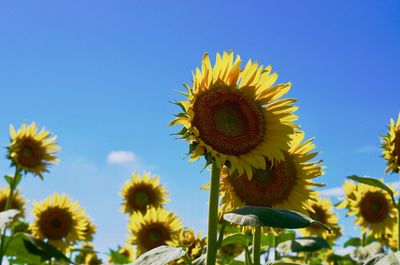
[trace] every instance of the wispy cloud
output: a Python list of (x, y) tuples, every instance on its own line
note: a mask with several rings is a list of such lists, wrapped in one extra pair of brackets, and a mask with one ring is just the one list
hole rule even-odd
[(326, 197), (341, 197), (345, 195), (343, 190), (342, 187), (336, 187), (334, 188), (322, 190), (319, 192), (321, 196)]
[(132, 152), (130, 151), (112, 151), (108, 154), (107, 158), (107, 162), (110, 164), (135, 164), (137, 161), (136, 155)]
[(373, 145), (370, 145), (366, 146), (360, 147), (355, 150), (355, 152), (360, 153), (372, 153), (379, 152), (379, 148), (377, 146)]

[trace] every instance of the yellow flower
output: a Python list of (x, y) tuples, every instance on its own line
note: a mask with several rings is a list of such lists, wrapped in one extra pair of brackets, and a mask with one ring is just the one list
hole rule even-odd
[(305, 236), (319, 236), (329, 241), (334, 241), (341, 236), (341, 229), (338, 223), (338, 218), (336, 214), (332, 211), (334, 208), (330, 200), (317, 197), (316, 196), (316, 200), (311, 202), (310, 205), (313, 211), (308, 210), (308, 214), (311, 218), (320, 222), (328, 226), (332, 231), (331, 233), (318, 224), (311, 224), (310, 226), (303, 229), (299, 229), (299, 232)]
[(357, 186), (354, 182), (350, 181), (345, 181), (343, 185), (343, 189), (346, 197), (344, 198), (346, 199), (342, 200), (338, 205), (337, 203), (337, 208), (342, 209), (346, 208), (348, 209), (350, 205), (350, 200), (354, 200), (355, 198), (354, 192), (357, 190)]
[(192, 160), (197, 160), (204, 155), (208, 164), (214, 161), (220, 166), (227, 165), (231, 173), (238, 171), (239, 176), (245, 172), (250, 179), (254, 168), (266, 169), (265, 157), (271, 161), (280, 161), (285, 160), (284, 151), (288, 149), (289, 136), (295, 126), (292, 122), (298, 118), (292, 113), (298, 108), (291, 105), (296, 101), (292, 99), (279, 99), (290, 90), (291, 83), (274, 85), (278, 75), (271, 72), (271, 66), (265, 67), (249, 60), (244, 69), (240, 69), (241, 60), (238, 55), (234, 61), (233, 51), (228, 53), (224, 52), (222, 56), (217, 52), (215, 66), (211, 65), (208, 54), (204, 55), (202, 62), (202, 69), (197, 69), (193, 77), (193, 86), (184, 85), (187, 90), (185, 94), (187, 101), (176, 102), (183, 110), (169, 125), (183, 125), (183, 127), (179, 134), (190, 143), (189, 153)]
[(84, 214), (84, 210), (80, 208), (78, 202), (73, 202), (68, 196), (55, 193), (53, 196), (51, 196), (39, 203), (34, 202), (34, 207), (32, 211), (35, 217), (34, 221), (30, 226), (30, 230), (32, 231), (32, 235), (40, 239), (47, 239), (48, 243), (53, 245), (62, 251), (68, 250), (69, 247), (77, 243), (77, 241), (85, 240), (85, 232), (87, 228), (87, 223), (88, 219)]
[(165, 198), (169, 195), (166, 191), (165, 187), (159, 184), (159, 177), (155, 177), (151, 178), (149, 173), (144, 173), (141, 178), (136, 172), (134, 172), (130, 181), (127, 181), (124, 185), (121, 194), (123, 201), (121, 210), (123, 213), (127, 213), (131, 214), (136, 211), (140, 211), (144, 214), (148, 207), (162, 207), (165, 202), (169, 201)]
[(396, 223), (396, 210), (392, 203), (391, 197), (387, 192), (375, 187), (363, 184), (359, 184), (357, 189), (354, 193), (354, 200), (349, 200), (349, 215), (356, 217), (355, 224), (361, 226), (362, 233), (368, 233), (368, 235), (375, 235), (379, 238), (391, 233), (392, 226)]
[(179, 234), (182, 228), (181, 220), (173, 213), (169, 212), (163, 208), (149, 208), (144, 215), (140, 212), (135, 212), (131, 215), (128, 227), (132, 234), (130, 237), (130, 243), (137, 246), (137, 254), (140, 255), (147, 251), (162, 245), (177, 245)]
[[(199, 257), (202, 253), (203, 248), (206, 244), (206, 240), (205, 238), (201, 238), (201, 233), (199, 232), (196, 236), (192, 228), (187, 228), (183, 230), (182, 229), (179, 235), (179, 246), (185, 246), (186, 248), (187, 255), (189, 256), (191, 260), (193, 260)], [(181, 263), (184, 264), (184, 262)]]
[(84, 241), (90, 242), (88, 241), (93, 241), (93, 237), (96, 232), (97, 229), (96, 226), (88, 216), (84, 216), (84, 219), (85, 217), (87, 221), (85, 222), (87, 223), (86, 228), (84, 232), (85, 233), (85, 237)]
[(39, 133), (38, 128), (34, 122), (27, 126), (24, 122), (21, 128), (17, 132), (11, 124), (10, 127), (11, 142), (8, 148), (8, 157), (12, 162), (13, 164), (26, 172), (30, 172), (42, 178), (43, 178), (42, 174), (48, 171), (47, 167), (51, 164), (58, 162), (55, 154), (59, 149), (55, 142), (56, 137), (51, 137), (50, 132), (43, 128)]
[(313, 192), (309, 188), (315, 186), (321, 186), (312, 182), (312, 179), (323, 174), (321, 165), (318, 164), (322, 161), (313, 162), (309, 161), (317, 155), (317, 153), (310, 153), (315, 147), (311, 139), (303, 143), (304, 134), (300, 132), (292, 135), (290, 143), (290, 149), (285, 154), (286, 160), (274, 163), (266, 159), (267, 170), (256, 169), (251, 180), (247, 178), (246, 174), (240, 175), (235, 174), (231, 175), (225, 167), (221, 170), (221, 186), (222, 198), (221, 202), (225, 213), (244, 206), (260, 206), (292, 210), (305, 213), (308, 208), (310, 210), (309, 203), (312, 198)]
[[(23, 196), (21, 195), (19, 190), (18, 189), (14, 192), (13, 197), (13, 199), (11, 203), (11, 209), (15, 209), (20, 211), (20, 213), (16, 216), (20, 217), (24, 217), (25, 215), (25, 206), (26, 202), (24, 200)], [(5, 188), (0, 188), (0, 211), (4, 211), (5, 209), (7, 198), (8, 198), (10, 193), (10, 189), (7, 187), (3, 187)]]
[(86, 258), (87, 257), (89, 253), (95, 253), (95, 251), (93, 245), (89, 243), (86, 242), (82, 244), (80, 248), (81, 250), (78, 255), (76, 255), (74, 259), (76, 265), (77, 264), (85, 264)]
[(391, 171), (391, 173), (399, 173), (400, 169), (400, 112), (399, 114), (396, 125), (393, 119), (390, 120), (389, 131), (385, 136), (381, 137), (383, 152), (383, 156), (387, 161), (387, 167), (385, 173)]

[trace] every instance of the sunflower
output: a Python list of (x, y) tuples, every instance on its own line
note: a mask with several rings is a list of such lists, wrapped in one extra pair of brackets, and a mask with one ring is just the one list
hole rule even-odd
[(389, 194), (379, 188), (363, 184), (359, 184), (357, 189), (354, 193), (354, 200), (349, 200), (349, 211), (348, 215), (354, 216), (356, 217), (355, 224), (361, 226), (362, 234), (367, 233), (367, 235), (374, 235), (381, 237), (391, 233), (391, 229), (396, 222), (396, 209), (393, 207), (391, 198)]
[(51, 164), (59, 162), (55, 155), (59, 148), (55, 143), (56, 137), (51, 137), (50, 132), (43, 128), (39, 133), (38, 128), (34, 122), (27, 126), (24, 122), (21, 127), (17, 132), (11, 124), (10, 127), (11, 142), (8, 148), (8, 157), (12, 162), (13, 164), (26, 172), (30, 172), (42, 178), (43, 178), (43, 173), (48, 171), (47, 167)]
[(132, 234), (130, 237), (130, 243), (137, 246), (137, 254), (140, 255), (147, 251), (162, 245), (177, 245), (179, 234), (182, 228), (181, 220), (173, 213), (169, 212), (163, 208), (149, 208), (144, 215), (140, 212), (135, 212), (131, 215), (128, 227)]
[(165, 198), (169, 195), (166, 191), (165, 187), (159, 184), (159, 177), (155, 177), (151, 178), (149, 173), (144, 173), (141, 178), (136, 172), (134, 172), (130, 181), (127, 181), (124, 185), (121, 194), (123, 201), (121, 210), (123, 213), (127, 213), (131, 214), (136, 211), (139, 211), (144, 214), (148, 207), (162, 207), (164, 203), (165, 203), (169, 200)]
[(314, 193), (309, 188), (315, 186), (322, 186), (312, 182), (312, 178), (322, 175), (323, 166), (319, 165), (320, 161), (311, 162), (309, 160), (315, 157), (318, 153), (310, 153), (315, 147), (311, 139), (302, 143), (304, 136), (303, 132), (299, 132), (291, 135), (290, 148), (285, 154), (286, 160), (284, 161), (273, 163), (269, 160), (264, 160), (267, 166), (267, 170), (255, 169), (252, 180), (250, 180), (246, 174), (240, 175), (234, 174), (230, 174), (226, 167), (223, 167), (221, 171), (221, 186), (222, 198), (221, 202), (225, 213), (244, 206), (260, 206), (292, 210), (300, 212), (307, 213), (306, 209), (311, 209), (308, 205)]
[(87, 222), (86, 228), (84, 232), (85, 233), (85, 237), (84, 241), (90, 242), (88, 241), (93, 241), (93, 237), (96, 232), (97, 229), (96, 226), (88, 216), (84, 216), (85, 219), (86, 217), (86, 224)]
[(387, 160), (387, 167), (385, 173), (391, 171), (391, 173), (399, 173), (400, 169), (400, 112), (399, 114), (396, 125), (393, 119), (390, 120), (389, 131), (385, 136), (381, 137), (383, 153), (383, 157)]
[(357, 185), (354, 182), (350, 181), (345, 181), (343, 185), (343, 189), (345, 194), (345, 198), (339, 203), (336, 206), (337, 208), (342, 209), (346, 208), (349, 209), (350, 205), (350, 201), (355, 199), (355, 197), (354, 193), (357, 189)]
[(48, 243), (53, 245), (62, 251), (66, 251), (69, 247), (74, 245), (78, 241), (85, 240), (85, 233), (87, 226), (88, 219), (84, 214), (84, 210), (80, 208), (78, 202), (73, 202), (68, 196), (55, 193), (53, 196), (51, 196), (39, 203), (34, 202), (34, 207), (32, 211), (35, 217), (34, 221), (30, 226), (30, 230), (32, 231), (32, 235), (40, 239), (47, 239)]
[[(25, 214), (25, 206), (26, 202), (24, 200), (23, 196), (21, 195), (19, 190), (18, 189), (14, 191), (14, 192), (11, 205), (11, 209), (15, 209), (21, 212), (16, 216), (24, 218)], [(9, 197), (10, 191), (9, 187), (2, 187), (4, 188), (0, 188), (0, 211), (4, 211), (8, 197)]]
[(253, 167), (262, 169), (266, 168), (265, 158), (271, 161), (280, 161), (285, 160), (284, 152), (288, 147), (289, 136), (295, 126), (292, 122), (298, 118), (292, 113), (298, 108), (291, 105), (296, 101), (292, 99), (279, 99), (290, 90), (291, 83), (274, 85), (278, 75), (271, 72), (271, 66), (265, 67), (249, 60), (241, 71), (241, 60), (238, 55), (234, 61), (233, 51), (228, 53), (224, 52), (222, 56), (217, 52), (215, 66), (211, 65), (208, 54), (204, 54), (201, 70), (197, 68), (193, 78), (193, 86), (184, 85), (187, 90), (184, 94), (188, 100), (175, 103), (182, 108), (183, 112), (176, 115), (178, 117), (169, 124), (174, 125), (180, 124), (184, 127), (178, 133), (184, 139), (190, 142), (189, 153), (191, 160), (196, 160), (204, 155), (208, 164), (214, 161), (220, 166), (227, 164), (231, 172), (237, 171), (240, 175), (245, 172), (251, 179)]
[(325, 229), (318, 224), (312, 224), (308, 227), (298, 230), (304, 236), (319, 236), (329, 241), (334, 241), (341, 236), (341, 229), (338, 223), (338, 218), (336, 214), (332, 211), (334, 207), (333, 206), (330, 200), (317, 197), (316, 196), (316, 200), (311, 202), (310, 206), (313, 210), (308, 210), (308, 214), (311, 218), (320, 222), (328, 226), (332, 230), (331, 234)]
[(77, 264), (85, 264), (86, 258), (87, 257), (89, 253), (95, 253), (95, 251), (93, 245), (87, 242), (84, 242), (79, 249), (79, 254), (75, 256), (74, 261)]
[(180, 232), (178, 241), (180, 246), (185, 246), (186, 248), (187, 255), (192, 259), (190, 260), (194, 260), (200, 256), (204, 247), (206, 244), (206, 238), (201, 238), (201, 232), (199, 232), (196, 236), (192, 228), (186, 228)]

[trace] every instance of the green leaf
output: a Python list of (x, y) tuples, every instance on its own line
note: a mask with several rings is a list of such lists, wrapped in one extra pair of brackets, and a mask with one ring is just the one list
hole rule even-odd
[(22, 236), (17, 236), (19, 237), (12, 237), (14, 238), (8, 237), (6, 239), (5, 244), (8, 244), (8, 247), (6, 251), (5, 255), (10, 258), (13, 257), (12, 261), (13, 259), (14, 264), (24, 264), (37, 265), (42, 264), (41, 260), (42, 260), (40, 256), (33, 254), (26, 248)]
[(353, 246), (357, 247), (361, 246), (361, 239), (357, 237), (353, 237), (351, 238), (345, 242), (343, 246), (345, 247), (345, 248), (349, 246)]
[(66, 261), (70, 263), (74, 263), (68, 259), (65, 255), (56, 248), (50, 244), (47, 243), (41, 240), (35, 238), (31, 235), (26, 233), (21, 233), (17, 235), (21, 237), (22, 237), (25, 248), (31, 253), (40, 256), (42, 260), (48, 260), (52, 258), (54, 258), (57, 260), (61, 260)]
[(381, 181), (373, 178), (363, 177), (359, 177), (355, 175), (351, 175), (353, 176), (348, 176), (347, 178), (358, 182), (364, 184), (376, 187), (388, 192), (392, 199), (393, 204), (396, 205), (396, 203), (394, 197), (393, 191)]
[(12, 222), (14, 218), (20, 211), (15, 209), (11, 209), (6, 211), (1, 211), (0, 214), (0, 232), (3, 233), (4, 229)]
[(310, 252), (317, 251), (324, 248), (330, 248), (330, 247), (327, 241), (320, 237), (314, 237), (310, 236), (308, 237), (303, 237), (297, 238), (293, 240), (289, 240), (281, 243), (277, 246), (277, 250), (280, 252), (286, 253), (295, 252)]
[(116, 264), (126, 264), (130, 262), (129, 257), (126, 256), (122, 254), (117, 251), (110, 249), (110, 251), (109, 255), (111, 259), (112, 262)]
[(236, 234), (228, 235), (228, 236), (224, 238), (222, 242), (222, 246), (224, 246), (232, 244), (238, 244), (242, 246), (247, 248), (249, 244), (247, 237), (243, 234), (238, 233)]
[(325, 225), (303, 214), (293, 211), (254, 206), (245, 206), (245, 207), (235, 210), (229, 213), (224, 214), (224, 220), (240, 225), (245, 226), (265, 226), (277, 228), (302, 228), (307, 227), (313, 223), (317, 223), (329, 231), (331, 230)]
[(174, 260), (180, 259), (181, 258), (186, 255), (186, 253), (182, 248), (178, 247), (167, 246), (163, 245), (163, 246), (158, 247), (146, 252), (140, 256), (139, 257), (136, 261), (131, 264), (134, 265), (164, 265)]

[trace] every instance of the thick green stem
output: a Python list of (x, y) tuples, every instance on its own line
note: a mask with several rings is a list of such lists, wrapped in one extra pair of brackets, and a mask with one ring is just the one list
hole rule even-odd
[(207, 260), (206, 265), (215, 265), (216, 261), (217, 239), (218, 212), (219, 193), (220, 175), (220, 169), (215, 162), (212, 164), (211, 181), (209, 204), (208, 227), (208, 232), (207, 255)]
[(261, 228), (260, 226), (256, 226), (253, 236), (253, 259), (254, 265), (260, 265), (260, 259), (261, 241)]
[(274, 254), (274, 258), (275, 262), (277, 260), (279, 260), (279, 255), (277, 249), (278, 242), (277, 238), (278, 237), (272, 234), (273, 240)]

